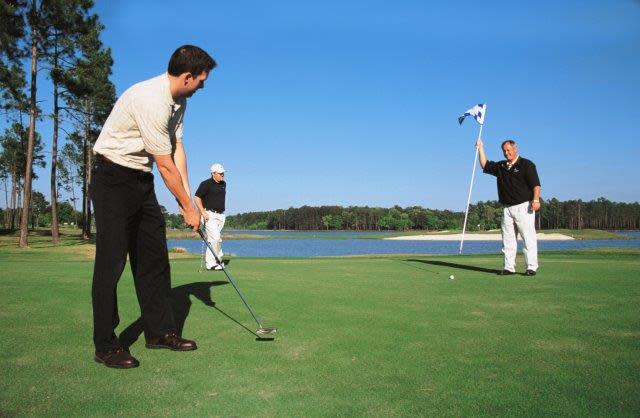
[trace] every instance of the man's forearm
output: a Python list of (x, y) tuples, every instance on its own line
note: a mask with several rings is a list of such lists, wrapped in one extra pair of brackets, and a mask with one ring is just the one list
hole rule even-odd
[(176, 143), (176, 148), (173, 155), (175, 164), (181, 176), (183, 186), (189, 196), (190, 196), (190, 186), (188, 178), (187, 163), (185, 151), (182, 142)]
[(183, 210), (191, 207), (191, 202), (189, 194), (185, 189), (182, 177), (171, 156), (169, 155), (163, 155), (161, 156), (155, 156), (155, 158), (158, 170), (165, 184), (169, 190), (174, 196)]
[(478, 156), (480, 163), (481, 167), (484, 169), (485, 166), (487, 161), (484, 149), (483, 142), (481, 138), (476, 139), (476, 148), (478, 151)]
[(202, 200), (197, 196), (194, 197), (194, 202), (196, 206), (200, 211), (202, 213), (204, 213), (206, 209), (204, 207), (202, 203)]
[(533, 189), (533, 201), (539, 201), (541, 193), (541, 187), (539, 186), (535, 186)]
[(482, 145), (478, 150), (479, 152), (479, 161), (482, 169), (483, 167), (483, 170), (487, 162), (487, 160), (484, 148)]
[(165, 184), (169, 190), (174, 196), (183, 210), (189, 208), (191, 204), (190, 198), (185, 189), (183, 183), (182, 179), (177, 169), (175, 171), (164, 169), (159, 168), (159, 171), (162, 177)]

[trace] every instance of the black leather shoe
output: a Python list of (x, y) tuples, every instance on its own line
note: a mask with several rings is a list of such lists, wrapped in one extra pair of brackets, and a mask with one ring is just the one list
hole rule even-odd
[(526, 269), (525, 276), (534, 276), (536, 275), (536, 271), (528, 269), (527, 271)]
[(123, 369), (134, 368), (139, 366), (139, 361), (135, 358), (126, 350), (122, 348), (118, 348), (118, 349), (101, 352), (96, 350), (94, 358), (96, 362), (101, 363), (108, 367), (115, 368)]
[(196, 350), (197, 348), (195, 341), (187, 340), (179, 337), (174, 331), (163, 336), (151, 338), (146, 341), (146, 347), (153, 349), (166, 348), (175, 351), (187, 351)]
[(497, 274), (500, 275), (513, 275), (516, 273), (505, 269), (503, 270), (499, 273)]

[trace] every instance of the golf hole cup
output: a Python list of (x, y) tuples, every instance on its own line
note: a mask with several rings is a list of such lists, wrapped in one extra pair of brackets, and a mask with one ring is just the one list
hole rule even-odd
[(454, 275), (450, 275), (449, 278), (450, 280), (454, 280), (455, 278), (455, 276)]

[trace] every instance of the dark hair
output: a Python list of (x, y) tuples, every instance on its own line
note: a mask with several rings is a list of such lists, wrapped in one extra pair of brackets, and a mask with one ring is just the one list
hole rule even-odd
[(204, 71), (209, 72), (218, 65), (209, 54), (199, 47), (191, 45), (183, 45), (176, 49), (173, 53), (169, 61), (168, 68), (168, 73), (173, 76), (179, 76), (180, 74), (188, 72), (194, 75), (199, 75)]
[(515, 141), (510, 139), (506, 139), (506, 140), (502, 142), (501, 147), (501, 149), (503, 149), (505, 144), (510, 144), (511, 146), (515, 146), (517, 145)]

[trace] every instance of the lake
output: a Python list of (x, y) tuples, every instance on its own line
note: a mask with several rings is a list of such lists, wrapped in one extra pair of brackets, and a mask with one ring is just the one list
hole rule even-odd
[[(223, 242), (223, 250), (226, 255), (257, 257), (303, 257), (381, 254), (458, 254), (459, 241), (399, 241), (395, 240), (346, 238), (342, 239), (326, 239), (327, 236), (353, 236), (382, 233), (374, 231), (233, 231), (233, 233), (245, 233), (274, 236), (281, 235), (293, 236), (298, 235), (315, 235), (323, 238), (282, 239), (278, 238), (250, 240), (227, 240)], [(630, 236), (630, 240), (590, 240), (538, 241), (539, 251), (580, 249), (610, 247), (623, 248), (640, 248), (640, 231), (625, 232), (624, 234)], [(464, 254), (501, 253), (501, 241), (465, 241)], [(200, 254), (203, 250), (201, 240), (168, 240), (168, 248), (182, 247), (191, 253)], [(523, 244), (519, 241), (519, 252)]]

